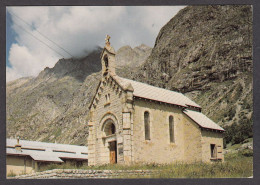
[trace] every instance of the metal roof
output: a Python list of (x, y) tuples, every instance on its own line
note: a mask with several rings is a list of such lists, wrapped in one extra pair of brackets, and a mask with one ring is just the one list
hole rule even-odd
[(191, 110), (186, 109), (186, 110), (183, 111), (184, 113), (185, 114), (195, 122), (202, 127), (205, 128), (217, 130), (224, 131), (224, 129), (218, 125), (206, 116), (203, 113)]
[(58, 156), (54, 156), (51, 152), (47, 152), (44, 154), (40, 154), (42, 155), (36, 154), (30, 154), (31, 157), (36, 161), (42, 161), (57, 162), (63, 162), (63, 160), (61, 160)]
[(158, 101), (171, 104), (179, 105), (185, 107), (192, 106), (196, 107), (201, 108), (200, 106), (181, 93), (153, 86), (143, 83), (127, 79), (117, 76), (113, 78), (116, 78), (124, 87), (128, 86), (129, 82), (131, 84), (134, 90), (133, 93), (134, 96), (152, 100)]
[(22, 148), (20, 152), (14, 148), (17, 143), (16, 139), (6, 139), (7, 155), (26, 155), (31, 156), (34, 160), (39, 161), (63, 162), (62, 158), (73, 159), (88, 160), (88, 147), (84, 146), (71, 145), (65, 144), (50, 143), (33, 141), (23, 140), (19, 140), (19, 144), (20, 144)]

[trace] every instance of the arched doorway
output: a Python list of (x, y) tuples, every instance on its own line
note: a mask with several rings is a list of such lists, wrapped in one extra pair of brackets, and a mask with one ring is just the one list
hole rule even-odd
[(105, 145), (106, 143), (108, 144), (109, 154), (109, 160), (110, 164), (114, 164), (117, 163), (117, 149), (116, 132), (116, 128), (114, 123), (112, 119), (105, 120), (103, 130), (105, 134), (105, 137), (103, 137)]

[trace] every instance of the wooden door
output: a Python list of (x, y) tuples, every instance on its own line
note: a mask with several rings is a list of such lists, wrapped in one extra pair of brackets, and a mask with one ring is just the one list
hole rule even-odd
[(110, 145), (110, 164), (114, 164), (117, 163), (117, 152), (116, 141), (111, 142), (109, 143)]

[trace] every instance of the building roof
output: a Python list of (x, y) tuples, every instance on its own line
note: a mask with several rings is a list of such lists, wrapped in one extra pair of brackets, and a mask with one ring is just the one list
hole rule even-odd
[(179, 105), (185, 107), (192, 106), (196, 107), (201, 108), (200, 106), (181, 93), (153, 86), (143, 83), (128, 79), (116, 76), (117, 80), (125, 87), (128, 86), (129, 82), (131, 84), (134, 90), (133, 93), (134, 96), (147, 99), (153, 100), (170, 104)]
[(22, 140), (18, 141), (21, 146), (21, 151), (19, 151), (15, 149), (15, 145), (17, 144), (17, 140), (15, 139), (8, 139), (6, 141), (6, 145), (7, 149), (6, 151), (7, 155), (18, 155), (31, 156), (34, 160), (39, 161), (61, 162), (63, 162), (63, 158), (71, 159), (86, 160), (88, 159), (88, 147), (84, 146), (71, 145), (65, 144), (50, 143), (33, 141)]
[(185, 114), (195, 122), (201, 127), (211, 129), (217, 130), (224, 131), (224, 129), (218, 125), (206, 116), (200, 112), (186, 109), (186, 110), (183, 111), (184, 113)]

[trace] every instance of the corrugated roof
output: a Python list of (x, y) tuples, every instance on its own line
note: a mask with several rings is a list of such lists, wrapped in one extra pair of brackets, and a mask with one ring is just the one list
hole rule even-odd
[(43, 155), (42, 153), (41, 155), (37, 154), (30, 154), (31, 157), (36, 161), (42, 161), (57, 162), (63, 162), (59, 157), (54, 155), (51, 153), (47, 154), (47, 152)]
[(61, 158), (76, 159), (80, 159), (87, 160), (88, 158), (88, 148), (85, 146), (70, 145), (64, 144), (50, 143), (33, 141), (21, 140), (19, 142), (20, 146), (21, 144), (22, 150), (18, 151), (14, 148), (17, 143), (17, 139), (7, 139), (6, 141), (7, 151), (6, 149), (7, 154), (14, 155), (27, 155), (31, 156), (34, 160), (40, 161), (44, 161), (63, 162)]
[(51, 152), (40, 151), (32, 150), (23, 150), (19, 151), (15, 149), (11, 148), (7, 148), (6, 151), (7, 154), (10, 155), (16, 155), (27, 156), (31, 156), (34, 160), (38, 161), (42, 161), (57, 162), (63, 162), (57, 155), (53, 155), (53, 153)]
[(204, 128), (208, 128), (211, 129), (224, 131), (224, 129), (218, 125), (206, 116), (200, 112), (195, 111), (186, 109), (186, 110), (183, 111), (184, 113), (199, 125)]
[[(19, 143), (24, 148), (28, 148), (43, 149), (47, 151), (51, 151), (55, 150), (66, 151), (75, 152), (79, 154), (82, 152), (84, 153), (88, 153), (88, 147), (86, 146), (71, 145), (67, 144), (49, 143), (45, 142), (32, 141), (24, 140), (20, 140)], [(6, 141), (6, 145), (9, 146), (13, 146), (13, 147), (17, 144), (17, 140), (15, 139), (7, 139)]]
[(148, 99), (162, 102), (172, 104), (183, 106), (183, 107), (192, 106), (201, 108), (200, 106), (181, 93), (153, 86), (143, 83), (127, 79), (117, 76), (113, 78), (116, 78), (124, 87), (128, 86), (129, 82), (131, 84), (134, 90), (133, 94), (134, 96)]

